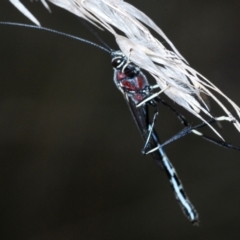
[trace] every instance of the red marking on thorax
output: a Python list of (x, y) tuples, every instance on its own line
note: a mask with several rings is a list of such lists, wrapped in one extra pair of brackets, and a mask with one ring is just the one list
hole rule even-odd
[(138, 75), (137, 79), (138, 87), (139, 89), (143, 89), (145, 82), (141, 75)]
[(138, 102), (139, 102), (143, 100), (143, 96), (140, 94), (136, 94), (132, 97)]
[(136, 86), (134, 81), (128, 80), (122, 80), (121, 83), (122, 86), (126, 89), (130, 91), (137, 91), (138, 89), (138, 87)]
[(116, 77), (118, 81), (121, 81), (127, 78), (127, 75), (124, 73), (120, 71), (117, 72), (117, 77)]

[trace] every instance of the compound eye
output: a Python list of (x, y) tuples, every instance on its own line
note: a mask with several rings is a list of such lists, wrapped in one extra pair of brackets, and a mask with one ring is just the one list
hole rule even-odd
[(112, 66), (117, 69), (121, 67), (122, 63), (122, 58), (115, 58), (112, 62)]

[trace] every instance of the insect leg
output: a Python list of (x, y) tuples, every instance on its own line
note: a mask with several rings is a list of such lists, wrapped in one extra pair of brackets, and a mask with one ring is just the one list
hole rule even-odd
[(144, 153), (147, 154), (153, 153), (153, 152), (158, 150), (158, 148), (165, 146), (185, 136), (190, 133), (193, 133), (199, 136), (208, 141), (217, 145), (221, 147), (223, 147), (236, 150), (240, 150), (240, 147), (235, 146), (230, 143), (215, 139), (205, 135), (200, 132), (196, 130), (198, 127), (204, 127), (202, 126), (207, 124), (205, 123), (203, 123), (193, 127), (189, 126), (185, 128), (169, 139), (162, 144), (154, 148), (147, 152)]
[(158, 115), (158, 114), (157, 110), (154, 114), (152, 124), (149, 124), (148, 127), (148, 134), (147, 139), (146, 139), (142, 150), (142, 154), (146, 154), (146, 150), (148, 146), (150, 139), (152, 136), (154, 129), (154, 127), (157, 115)]
[[(164, 141), (163, 146), (167, 145), (172, 142), (180, 138), (181, 138), (190, 133), (192, 133), (196, 135), (201, 137), (206, 140), (222, 147), (230, 148), (231, 149), (240, 150), (240, 147), (235, 146), (230, 143), (228, 143), (224, 141), (215, 139), (203, 134), (199, 131), (197, 129), (207, 126), (206, 122), (205, 124), (204, 122), (195, 126), (191, 126), (183, 115), (178, 112), (170, 105), (160, 98), (159, 97), (154, 99), (155, 100), (159, 102), (160, 102), (167, 107), (173, 112), (175, 113), (180, 121), (186, 128), (181, 131), (165, 142)], [(208, 120), (207, 122), (211, 124), (216, 122), (225, 121), (232, 121), (229, 117), (221, 116), (222, 117), (213, 118)], [(152, 152), (151, 150), (150, 153)]]

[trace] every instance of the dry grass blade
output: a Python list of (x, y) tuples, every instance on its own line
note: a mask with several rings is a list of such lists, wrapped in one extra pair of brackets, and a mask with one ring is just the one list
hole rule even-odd
[[(60, 7), (61, 7), (101, 28), (105, 28), (114, 35), (121, 51), (127, 56), (131, 50), (130, 60), (143, 69), (149, 72), (155, 79), (160, 89), (165, 89), (164, 93), (174, 101), (202, 120), (204, 120), (200, 115), (200, 111), (212, 117), (200, 94), (203, 93), (213, 98), (232, 121), (237, 130), (240, 131), (240, 123), (234, 118), (230, 112), (212, 92), (214, 91), (226, 99), (232, 106), (240, 118), (240, 108), (220, 90), (207, 79), (200, 74), (195, 69), (191, 68), (172, 43), (155, 23), (151, 19), (138, 9), (122, 0), (47, 0)], [(39, 23), (22, 4), (19, 0), (10, 0), (16, 7), (32, 21), (36, 24)], [(169, 44), (170, 50), (167, 49), (154, 37), (146, 26), (147, 26), (156, 32)], [(113, 28), (119, 29), (124, 35), (119, 35)], [(45, 0), (41, 0), (45, 7), (49, 8)]]
[(40, 24), (39, 22), (23, 4), (18, 0), (9, 0), (14, 6), (28, 18), (34, 23), (39, 26)]

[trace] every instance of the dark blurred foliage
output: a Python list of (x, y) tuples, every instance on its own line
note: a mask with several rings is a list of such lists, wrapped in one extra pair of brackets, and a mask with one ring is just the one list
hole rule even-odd
[[(122, 96), (114, 86), (109, 55), (102, 51), (77, 41), (41, 31), (8, 26), (0, 26), (1, 79), (0, 84), (0, 214), (1, 221), (0, 239), (58, 240), (93, 239), (105, 240), (118, 239), (136, 240), (155, 239), (214, 240), (239, 239), (240, 209), (240, 152), (228, 150), (214, 145), (194, 136), (188, 136), (166, 147), (167, 154), (178, 171), (190, 198), (200, 213), (201, 227), (193, 227), (183, 215), (174, 197), (165, 174), (158, 169), (150, 156), (142, 156), (140, 152), (143, 143)], [(150, 16), (164, 31), (191, 65), (208, 78), (236, 102), (240, 104), (239, 90), (240, 86), (240, 1), (204, 1), (128, 0)], [(75, 16), (51, 4), (52, 14), (48, 13), (40, 3), (24, 1), (43, 26), (66, 32), (98, 42), (96, 38), (85, 28)], [(159, 106), (160, 114), (157, 121), (157, 128), (161, 139), (167, 139), (182, 128), (175, 116), (166, 108)], [(31, 23), (7, 1), (0, 1), (0, 20), (27, 23)], [(227, 122), (220, 131), (227, 141), (240, 145), (240, 134)], [(109, 34), (97, 30), (99, 35), (112, 47), (116, 48), (113, 37)], [(222, 114), (216, 104), (211, 103), (212, 112), (216, 115)], [(194, 123), (200, 122), (178, 108), (182, 112)], [(210, 130), (205, 131), (214, 136)]]

